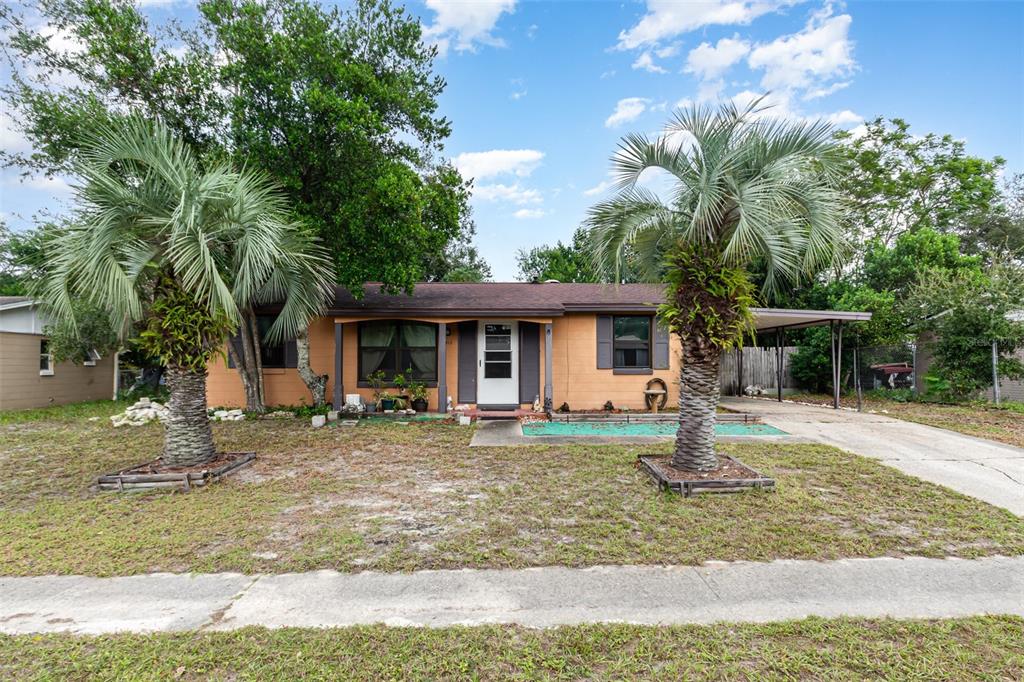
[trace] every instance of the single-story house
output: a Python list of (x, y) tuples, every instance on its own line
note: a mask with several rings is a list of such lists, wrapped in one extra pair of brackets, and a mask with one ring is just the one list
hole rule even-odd
[(0, 410), (25, 409), (90, 400), (111, 399), (116, 393), (117, 360), (113, 355), (105, 357), (95, 354), (92, 359), (80, 365), (69, 362), (55, 362), (50, 352), (44, 330), (49, 321), (36, 302), (28, 297), (17, 296), (13, 297), (0, 297)]
[[(678, 400), (679, 340), (655, 323), (656, 306), (664, 300), (663, 286), (650, 284), (502, 283), (421, 283), (411, 295), (386, 295), (377, 284), (367, 284), (363, 298), (357, 300), (344, 288), (336, 287), (326, 314), (311, 323), (309, 336), (311, 369), (328, 377), (328, 397), (338, 406), (352, 393), (372, 401), (369, 375), (380, 370), (389, 378), (399, 371), (429, 387), (429, 410), (445, 411), (448, 396), (453, 404), (488, 409), (527, 408), (537, 400), (551, 409), (566, 403), (573, 409), (601, 409), (608, 400), (617, 408), (644, 409), (646, 402), (645, 390), (652, 379), (661, 379), (667, 388), (669, 407)], [(311, 398), (297, 371), (294, 342), (263, 348), (262, 362), (267, 405), (299, 405)], [(244, 407), (245, 399), (241, 379), (225, 355), (209, 363), (208, 400), (211, 406)], [(759, 309), (754, 312), (760, 329), (775, 329), (866, 317), (870, 314)], [(271, 324), (277, 311), (269, 307), (259, 321), (264, 329)]]

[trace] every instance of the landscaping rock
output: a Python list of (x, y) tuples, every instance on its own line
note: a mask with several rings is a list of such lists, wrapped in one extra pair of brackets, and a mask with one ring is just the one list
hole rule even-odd
[(311, 418), (311, 424), (313, 428), (320, 428), (326, 425), (326, 415), (316, 415)]
[(338, 420), (339, 416), (339, 412), (334, 410), (330, 410), (326, 415), (327, 421), (334, 422)]
[(245, 415), (241, 409), (234, 409), (230, 410), (216, 410), (210, 418), (213, 421), (240, 421), (245, 419)]
[(295, 417), (294, 413), (284, 410), (280, 410), (268, 413), (263, 416), (264, 419), (290, 419)]
[(124, 412), (110, 417), (113, 427), (130, 426), (141, 426), (156, 420), (163, 421), (167, 416), (169, 409), (160, 403), (151, 401), (147, 398), (143, 398), (128, 408)]
[(459, 426), (470, 426), (472, 422), (471, 416), (464, 415), (459, 415)]

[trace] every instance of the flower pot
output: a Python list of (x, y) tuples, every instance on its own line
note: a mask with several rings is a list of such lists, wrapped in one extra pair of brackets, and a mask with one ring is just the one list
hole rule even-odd
[(411, 402), (411, 407), (417, 412), (425, 412), (428, 408), (428, 404), (426, 399), (416, 399)]
[(364, 408), (366, 413), (377, 413), (377, 402), (366, 402)]
[(393, 411), (395, 402), (392, 398), (392, 400), (386, 399), (381, 400), (382, 409), (386, 412)]

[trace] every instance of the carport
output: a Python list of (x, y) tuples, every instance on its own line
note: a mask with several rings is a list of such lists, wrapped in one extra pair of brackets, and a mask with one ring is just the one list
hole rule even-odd
[[(833, 407), (838, 410), (840, 402), (840, 382), (842, 374), (842, 355), (844, 327), (854, 323), (868, 321), (873, 315), (869, 312), (802, 310), (763, 308), (754, 308), (753, 312), (755, 320), (755, 328), (759, 336), (768, 337), (775, 335), (777, 400), (781, 402), (783, 393), (783, 364), (786, 331), (811, 327), (828, 325), (830, 330), (831, 348), (831, 364), (833, 383)], [(743, 381), (743, 353), (738, 349), (737, 363), (738, 385), (742, 391)], [(855, 387), (857, 391), (859, 406), (861, 393), (859, 373), (855, 373)], [(859, 348), (855, 344), (854, 351), (854, 363), (856, 367)]]

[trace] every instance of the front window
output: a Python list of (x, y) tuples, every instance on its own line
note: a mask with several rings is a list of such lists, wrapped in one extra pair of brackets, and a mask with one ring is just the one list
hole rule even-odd
[(283, 343), (275, 345), (271, 345), (266, 342), (267, 334), (276, 319), (276, 316), (270, 315), (260, 315), (256, 317), (260, 340), (261, 363), (263, 368), (285, 368), (285, 347)]
[(370, 321), (359, 323), (359, 379), (364, 382), (374, 372), (382, 371), (389, 383), (397, 373), (403, 373), (407, 379), (423, 382), (437, 381), (437, 325), (410, 321)]
[(615, 316), (613, 321), (614, 339), (613, 346), (614, 368), (640, 368), (647, 369), (651, 367), (650, 357), (652, 316)]
[(49, 350), (48, 341), (44, 339), (40, 341), (40, 355), (39, 374), (45, 376), (53, 376), (53, 370), (54, 361), (52, 353)]

